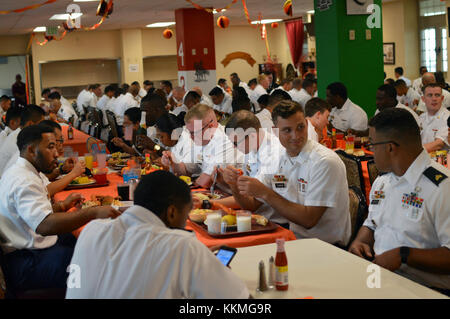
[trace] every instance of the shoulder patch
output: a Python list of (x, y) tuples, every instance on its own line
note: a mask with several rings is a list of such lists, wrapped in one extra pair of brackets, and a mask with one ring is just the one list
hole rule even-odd
[(437, 186), (439, 186), (441, 182), (448, 178), (448, 176), (438, 170), (433, 167), (428, 167), (424, 172), (423, 174), (434, 184)]

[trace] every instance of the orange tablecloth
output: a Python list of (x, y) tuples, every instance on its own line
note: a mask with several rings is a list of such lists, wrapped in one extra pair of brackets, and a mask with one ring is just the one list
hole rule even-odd
[[(192, 228), (189, 219), (186, 225), (186, 230), (193, 230), (200, 241), (209, 247), (219, 245), (225, 245), (233, 247), (245, 247), (270, 243), (274, 243), (277, 238), (283, 238), (287, 241), (296, 239), (295, 235), (290, 231), (279, 226), (276, 230), (272, 232), (248, 236), (234, 237), (223, 239), (217, 239), (198, 232)], [(113, 174), (108, 174), (108, 179), (110, 185), (103, 187), (64, 191), (56, 194), (54, 197), (56, 201), (63, 201), (70, 193), (79, 193), (87, 199), (91, 199), (91, 195), (100, 195), (104, 196), (109, 195), (115, 197), (118, 195), (117, 190), (117, 184), (122, 183), (123, 178), (114, 172)], [(82, 227), (72, 232), (77, 238), (84, 227)]]
[(88, 153), (87, 147), (86, 144), (87, 140), (90, 136), (87, 134), (74, 128), (73, 130), (74, 132), (74, 138), (71, 140), (68, 139), (68, 127), (69, 126), (66, 125), (62, 126), (62, 133), (65, 141), (64, 142), (63, 146), (66, 147), (68, 146), (72, 148), (74, 152), (78, 152), (79, 156), (84, 156), (84, 154)]

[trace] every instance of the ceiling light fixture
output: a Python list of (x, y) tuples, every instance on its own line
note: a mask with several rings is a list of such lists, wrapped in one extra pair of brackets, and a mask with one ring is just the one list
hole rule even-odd
[(35, 32), (46, 32), (46, 27), (44, 26), (39, 26), (41, 27), (37, 27), (32, 31)]
[(283, 20), (281, 19), (264, 19), (260, 21), (258, 20), (250, 22), (253, 24), (258, 24), (260, 23), (265, 24), (269, 24), (275, 22), (279, 22)]
[(70, 13), (66, 13), (64, 14), (56, 14), (52, 16), (49, 20), (62, 20), (75, 19), (83, 15), (83, 13), (74, 13), (68, 14)]
[(150, 28), (167, 27), (173, 25), (175, 25), (175, 22), (159, 22), (157, 23), (153, 23), (146, 26), (146, 27)]

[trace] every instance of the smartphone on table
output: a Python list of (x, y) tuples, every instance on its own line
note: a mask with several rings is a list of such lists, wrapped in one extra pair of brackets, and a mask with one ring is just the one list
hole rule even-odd
[(233, 258), (237, 252), (237, 249), (235, 248), (230, 247), (226, 246), (221, 246), (217, 253), (216, 252), (216, 256), (223, 265), (228, 266)]

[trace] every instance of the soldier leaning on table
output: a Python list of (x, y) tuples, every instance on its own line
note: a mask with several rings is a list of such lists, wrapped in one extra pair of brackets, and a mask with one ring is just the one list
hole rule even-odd
[(283, 100), (273, 110), (272, 117), (275, 125), (279, 132), (279, 139), (285, 150), (281, 155), (280, 164), (275, 173), (264, 174), (255, 178), (247, 176), (240, 176), (235, 184), (240, 194), (234, 194), (236, 200), (243, 209), (255, 211), (265, 203), (272, 207), (278, 214), (290, 221), (289, 229), (293, 231), (297, 238), (318, 238), (329, 243), (342, 247), (348, 244), (351, 233), (349, 210), (348, 186), (346, 176), (345, 166), (336, 153), (316, 142), (308, 139), (308, 133), (307, 124), (304, 112), (300, 104), (296, 102)]
[(375, 162), (378, 170), (387, 173), (378, 177), (372, 186), (368, 216), (354, 241), (348, 250), (361, 257), (368, 259), (381, 266), (427, 286), (442, 289), (448, 294), (450, 287), (450, 178), (450, 171), (441, 165), (433, 161), (422, 146), (419, 128), (413, 117), (407, 110), (394, 108), (383, 111), (369, 122), (371, 148), (374, 153)]

